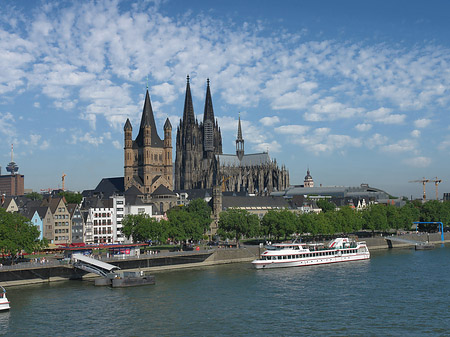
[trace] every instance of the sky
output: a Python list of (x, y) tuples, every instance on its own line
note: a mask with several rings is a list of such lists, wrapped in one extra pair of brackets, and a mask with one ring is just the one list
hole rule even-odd
[[(14, 159), (25, 178), (25, 187), (38, 192), (42, 189), (60, 188), (64, 172), (66, 189), (77, 191), (95, 188), (102, 178), (123, 176), (123, 125), (129, 117), (136, 137), (147, 86), (150, 94), (159, 135), (163, 137), (163, 123), (168, 116), (173, 127), (173, 144), (183, 110), (186, 76), (190, 76), (195, 115), (202, 119), (206, 87), (206, 78), (210, 79), (214, 111), (222, 132), (224, 153), (234, 153), (238, 118), (240, 113), (246, 154), (267, 151), (271, 157), (289, 169), (291, 184), (302, 184), (308, 167), (317, 186), (359, 186), (362, 182), (382, 189), (395, 196), (422, 197), (422, 184), (409, 181), (440, 178), (439, 194), (450, 191), (450, 1), (351, 1), (292, 0), (226, 1), (12, 1), (2, 0), (0, 8), (0, 164), (4, 175), (6, 166), (11, 160), (11, 144), (14, 144)], [(428, 198), (435, 198), (435, 185), (430, 183), (426, 186)]]

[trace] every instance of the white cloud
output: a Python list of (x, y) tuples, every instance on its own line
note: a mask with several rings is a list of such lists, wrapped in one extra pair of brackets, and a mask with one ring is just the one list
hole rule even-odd
[(121, 149), (123, 148), (121, 143), (118, 141), (116, 140), (112, 142), (113, 146), (117, 149)]
[(388, 138), (387, 137), (377, 133), (372, 136), (365, 141), (366, 146), (370, 149), (372, 149), (378, 146), (385, 144), (388, 140)]
[(419, 119), (415, 121), (414, 122), (414, 126), (415, 124), (416, 128), (426, 128), (431, 122), (431, 120), (429, 119), (423, 118), (425, 119)]
[(388, 145), (383, 146), (382, 149), (383, 151), (391, 153), (412, 152), (416, 152), (416, 148), (417, 144), (416, 142), (410, 139), (404, 139), (395, 143)]
[(278, 116), (274, 116), (270, 117), (264, 117), (259, 120), (261, 124), (263, 124), (265, 126), (272, 126), (280, 122), (280, 120)]
[(259, 143), (253, 146), (253, 148), (255, 151), (262, 152), (277, 153), (281, 151), (281, 146), (276, 140), (273, 141), (269, 143), (267, 142)]
[(329, 128), (317, 128), (307, 135), (296, 138), (293, 142), (302, 146), (307, 150), (312, 152), (317, 155), (324, 152), (332, 152), (338, 150), (345, 152), (348, 148), (353, 147), (360, 147), (362, 144), (360, 139), (351, 137), (347, 135), (331, 134)]
[(411, 132), (411, 136), (415, 138), (416, 138), (420, 137), (421, 133), (419, 130), (414, 130)]
[(36, 108), (40, 108), (40, 102), (34, 102), (33, 106)]
[(299, 125), (285, 125), (275, 128), (275, 132), (282, 134), (299, 135), (303, 134), (309, 130), (310, 128), (309, 126)]
[(366, 118), (375, 121), (373, 122), (377, 122), (385, 124), (402, 124), (407, 116), (404, 114), (391, 114), (392, 110), (392, 109), (383, 107), (376, 110), (370, 111), (366, 113)]
[(365, 110), (361, 108), (356, 108), (350, 107), (345, 104), (338, 102), (332, 97), (327, 97), (322, 99), (316, 104), (313, 105), (310, 111), (304, 113), (304, 118), (309, 121), (319, 121), (334, 120), (342, 118), (349, 118), (357, 116)]
[(363, 123), (359, 123), (361, 124), (357, 124), (355, 127), (356, 130), (362, 132), (369, 131), (372, 127), (372, 125), (371, 124)]
[(417, 157), (409, 158), (402, 161), (407, 165), (412, 166), (414, 167), (421, 168), (429, 167), (431, 163), (431, 158), (427, 157), (419, 156)]
[(10, 113), (9, 112), (3, 113), (0, 112), (0, 133), (4, 135), (10, 141), (12, 137), (16, 136), (16, 130), (14, 126), (15, 121), (14, 116)]

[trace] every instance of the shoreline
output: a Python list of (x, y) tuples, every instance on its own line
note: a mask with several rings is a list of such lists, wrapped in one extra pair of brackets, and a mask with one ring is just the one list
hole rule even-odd
[[(198, 268), (207, 267), (224, 264), (250, 262), (259, 256), (261, 252), (259, 246), (243, 246), (240, 248), (222, 248), (211, 250), (197, 252), (185, 252), (184, 254), (170, 255), (162, 254), (158, 256), (149, 257), (145, 256), (138, 259), (122, 260), (110, 261), (121, 265), (121, 269), (129, 271), (160, 272), (192, 268)], [(56, 282), (78, 279), (91, 281), (100, 276), (92, 273), (80, 274), (69, 265), (44, 266), (46, 265), (26, 269), (0, 270), (0, 282), (2, 286), (9, 287)], [(370, 238), (358, 238), (357, 241), (365, 241), (370, 251), (389, 249), (411, 248), (414, 244), (390, 241), (391, 244), (388, 243), (390, 237), (380, 237)], [(436, 245), (450, 242), (450, 233), (444, 233), (444, 241), (441, 241), (441, 237), (440, 233), (433, 233), (428, 235), (418, 234), (407, 234), (396, 237), (409, 240), (425, 242), (429, 239), (430, 242)], [(48, 271), (49, 277), (21, 278), (18, 275), (18, 271), (30, 272), (31, 274), (38, 275), (37, 271), (42, 271), (53, 268), (56, 269)], [(14, 280), (4, 280), (3, 274), (8, 272), (15, 274), (18, 279)], [(189, 262), (199, 257), (203, 259), (202, 261)], [(139, 267), (131, 266), (139, 263)], [(184, 263), (180, 262), (177, 258), (182, 259)], [(126, 268), (127, 264), (132, 268)], [(52, 273), (58, 274), (60, 275), (52, 275)]]

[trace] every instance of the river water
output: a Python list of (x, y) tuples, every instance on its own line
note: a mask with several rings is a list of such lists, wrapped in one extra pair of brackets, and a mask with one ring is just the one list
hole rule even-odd
[(406, 249), (374, 251), (370, 260), (328, 265), (268, 270), (254, 270), (249, 263), (243, 263), (155, 273), (157, 285), (122, 289), (95, 287), (91, 281), (70, 281), (9, 288), (7, 295), (11, 303), (11, 310), (0, 314), (0, 335), (15, 336), (305, 336), (450, 336), (450, 245), (430, 251), (417, 251)]

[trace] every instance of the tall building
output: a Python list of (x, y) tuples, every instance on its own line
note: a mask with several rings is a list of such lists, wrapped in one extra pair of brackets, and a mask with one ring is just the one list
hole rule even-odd
[(245, 154), (244, 143), (241, 121), (239, 116), (236, 144), (236, 154), (223, 154), (221, 132), (217, 120), (215, 121), (209, 79), (207, 83), (203, 122), (198, 123), (195, 117), (188, 75), (183, 117), (177, 130), (176, 143), (175, 178), (175, 190), (182, 190), (211, 188), (216, 185), (222, 185), (222, 190), (236, 192), (245, 191), (252, 194), (267, 195), (274, 191), (285, 190), (289, 185), (289, 173), (283, 165), (280, 169), (276, 162), (271, 160), (267, 152), (252, 154)]
[(172, 144), (172, 127), (168, 117), (164, 125), (164, 139), (162, 140), (158, 135), (155, 122), (148, 90), (147, 89), (138, 136), (132, 141), (132, 126), (128, 118), (125, 124), (124, 129), (125, 146), (124, 149), (124, 189), (126, 190), (133, 186), (137, 187), (144, 195), (149, 195), (161, 185), (173, 190)]
[(13, 154), (13, 146), (11, 143), (11, 162), (7, 165), (6, 170), (11, 174), (5, 175), (1, 175), (0, 171), (0, 194), (3, 194), (11, 196), (19, 196), (24, 195), (24, 175), (18, 174), (19, 167), (17, 165), (14, 161)]
[(216, 179), (217, 170), (215, 156), (222, 153), (222, 141), (220, 129), (217, 120), (215, 120), (209, 81), (207, 79), (207, 85), (203, 121), (199, 124), (195, 117), (189, 81), (189, 75), (187, 78), (186, 91), (183, 115), (177, 130), (176, 141), (175, 178), (175, 190), (200, 189), (209, 188), (213, 186), (213, 179)]

